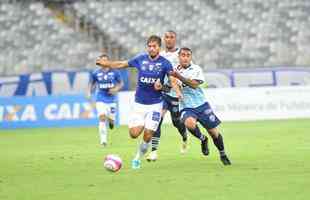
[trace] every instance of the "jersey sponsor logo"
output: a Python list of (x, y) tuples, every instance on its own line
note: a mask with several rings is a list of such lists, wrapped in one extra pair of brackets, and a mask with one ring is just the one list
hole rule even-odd
[(151, 84), (155, 83), (157, 79), (156, 78), (146, 77), (140, 77), (140, 82), (145, 83)]
[(99, 88), (102, 89), (113, 88), (114, 86), (114, 84), (112, 83), (101, 83), (100, 85), (99, 83)]

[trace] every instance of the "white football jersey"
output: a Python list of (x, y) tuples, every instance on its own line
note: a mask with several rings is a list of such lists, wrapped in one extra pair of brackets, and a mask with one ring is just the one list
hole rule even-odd
[[(205, 103), (206, 99), (203, 91), (201, 87), (194, 89), (184, 84), (183, 83), (182, 94), (183, 94), (183, 98), (180, 102), (180, 108), (181, 110), (185, 108), (195, 108)], [(189, 79), (194, 80), (200, 81), (202, 84), (205, 80), (204, 75), (202, 70), (200, 66), (193, 64), (191, 64), (188, 68), (184, 69), (185, 68), (180, 68), (179, 71), (182, 76)]]
[[(175, 70), (177, 70), (177, 68), (179, 64), (179, 59), (178, 55), (179, 51), (179, 48), (177, 48), (176, 51), (172, 52), (166, 51), (165, 50), (160, 52), (160, 55), (164, 57), (169, 60)], [(168, 95), (174, 97), (176, 97), (176, 94), (174, 90), (172, 88), (169, 93), (165, 93)], [(165, 84), (169, 84), (169, 81), (167, 77), (166, 76), (165, 83)]]
[(179, 58), (178, 56), (179, 50), (177, 47), (176, 51), (172, 52), (166, 51), (161, 51), (160, 54), (162, 56), (169, 60), (174, 68), (176, 68), (179, 64)]

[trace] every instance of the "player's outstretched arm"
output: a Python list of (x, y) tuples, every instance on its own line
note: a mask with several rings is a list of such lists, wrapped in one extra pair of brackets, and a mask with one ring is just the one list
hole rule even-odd
[(118, 69), (125, 68), (129, 66), (128, 61), (113, 61), (105, 59), (99, 58), (96, 61), (96, 65), (98, 65), (104, 68), (109, 68)]
[(197, 80), (186, 78), (181, 75), (181, 74), (176, 71), (172, 71), (171, 73), (170, 71), (170, 75), (178, 79), (183, 83), (194, 89), (198, 88), (199, 86), (202, 82)]
[(89, 85), (88, 83), (88, 88), (86, 93), (86, 97), (87, 99), (91, 99), (92, 92), (95, 90), (96, 84), (94, 81), (90, 81)]

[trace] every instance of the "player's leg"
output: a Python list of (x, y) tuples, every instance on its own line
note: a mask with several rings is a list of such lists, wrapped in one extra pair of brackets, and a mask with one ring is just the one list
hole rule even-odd
[(209, 134), (212, 138), (214, 143), (218, 150), (220, 154), (220, 158), (223, 164), (226, 165), (231, 165), (231, 162), (228, 157), (225, 151), (224, 145), (224, 141), (222, 136), (217, 128), (212, 128), (207, 130)]
[(171, 104), (171, 107), (169, 109), (171, 117), (172, 122), (174, 126), (175, 127), (176, 127), (178, 131), (182, 138), (181, 151), (182, 154), (187, 152), (188, 146), (188, 138), (187, 136), (185, 124), (181, 122), (180, 117), (179, 106), (177, 101), (177, 104)]
[[(213, 141), (219, 152), (221, 160), (222, 161), (224, 165), (230, 165), (231, 163), (227, 156), (225, 152), (224, 143), (223, 137), (222, 136), (217, 128), (221, 122), (217, 116), (215, 115), (213, 111), (210, 107), (208, 103), (207, 104), (206, 102), (205, 107), (198, 115), (198, 119), (199, 121), (208, 132), (211, 137), (212, 137)], [(208, 112), (205, 111), (207, 110)]]
[(108, 114), (107, 115), (107, 119), (109, 126), (110, 129), (113, 129), (114, 127), (115, 120), (116, 114), (116, 103), (110, 103), (109, 106)]
[(106, 124), (108, 109), (109, 109), (107, 105), (105, 103), (101, 102), (96, 102), (96, 107), (99, 119), (99, 123), (98, 127), (100, 140), (100, 144), (103, 144), (101, 145), (106, 146), (107, 144), (107, 134), (108, 136)]
[(208, 143), (208, 138), (204, 135), (201, 132), (197, 124), (197, 116), (194, 110), (192, 109), (186, 109), (181, 111), (181, 120), (184, 121), (184, 124), (191, 134), (201, 141), (201, 150), (204, 156), (209, 154)]
[(160, 142), (161, 132), (161, 127), (165, 114), (167, 111), (165, 104), (162, 110), (162, 113), (160, 121), (157, 129), (154, 133), (151, 140), (151, 151), (146, 158), (148, 162), (149, 161), (156, 161), (158, 156), (157, 155), (157, 150)]
[(157, 129), (158, 128), (161, 117), (161, 113), (158, 111), (162, 109), (162, 104), (160, 103), (161, 104), (156, 104), (148, 106), (150, 110), (149, 111), (146, 115), (145, 120), (145, 126), (143, 139), (141, 143), (138, 151), (133, 161), (132, 162), (132, 168), (137, 169), (135, 168), (140, 168), (141, 158), (147, 151), (153, 135), (154, 133)]

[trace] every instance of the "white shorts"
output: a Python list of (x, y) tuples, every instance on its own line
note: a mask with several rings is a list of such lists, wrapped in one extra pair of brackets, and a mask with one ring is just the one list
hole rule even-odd
[(104, 115), (108, 117), (110, 119), (115, 120), (116, 110), (116, 103), (108, 103), (100, 102), (96, 102), (96, 108), (98, 117), (102, 115)]
[(130, 117), (128, 126), (131, 128), (135, 127), (142, 126), (146, 129), (153, 130), (151, 131), (156, 131), (158, 127), (161, 117), (162, 106), (162, 102), (160, 103), (148, 105), (137, 103), (136, 102), (133, 104), (133, 108), (131, 112), (132, 113)]

